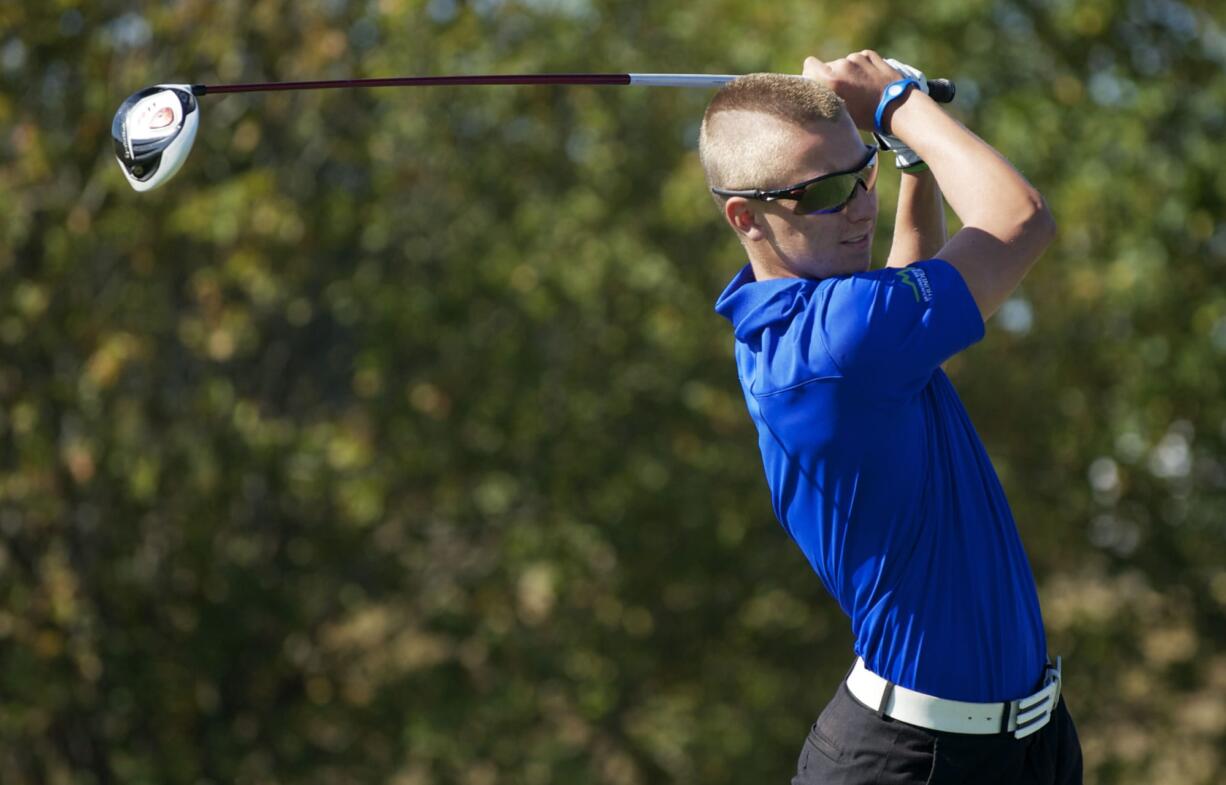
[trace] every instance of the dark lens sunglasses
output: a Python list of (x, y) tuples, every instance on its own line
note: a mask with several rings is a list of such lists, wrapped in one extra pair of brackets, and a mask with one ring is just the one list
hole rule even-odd
[(745, 190), (711, 189), (713, 193), (722, 196), (736, 196), (770, 202), (782, 199), (797, 200), (793, 212), (798, 215), (827, 214), (840, 212), (854, 196), (857, 184), (862, 184), (868, 193), (874, 189), (877, 176), (877, 148), (865, 145), (866, 156), (856, 167), (847, 171), (830, 173), (780, 189), (765, 190), (759, 189)]

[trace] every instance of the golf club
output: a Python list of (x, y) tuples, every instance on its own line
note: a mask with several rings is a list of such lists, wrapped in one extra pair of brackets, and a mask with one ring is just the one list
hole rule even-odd
[[(172, 177), (187, 158), (199, 127), (200, 113), (197, 97), (212, 94), (342, 88), (494, 85), (635, 85), (661, 87), (718, 87), (738, 77), (734, 75), (685, 74), (614, 74), (566, 73), (561, 74), (469, 75), (410, 77), (208, 85), (161, 84), (145, 88), (133, 94), (120, 105), (112, 124), (112, 136), (117, 160), (130, 185), (138, 192), (151, 191)], [(953, 100), (956, 86), (948, 80), (936, 79), (927, 81), (930, 95), (939, 102), (946, 103)]]

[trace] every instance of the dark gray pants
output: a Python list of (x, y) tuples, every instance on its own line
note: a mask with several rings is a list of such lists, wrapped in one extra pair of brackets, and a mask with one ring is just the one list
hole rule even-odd
[(1076, 730), (1062, 698), (1048, 725), (1020, 741), (1011, 734), (973, 735), (931, 731), (882, 716), (857, 701), (848, 690), (843, 683), (811, 729), (800, 756), (793, 785), (944, 785), (953, 783), (1007, 785), (1082, 785), (1082, 754)]

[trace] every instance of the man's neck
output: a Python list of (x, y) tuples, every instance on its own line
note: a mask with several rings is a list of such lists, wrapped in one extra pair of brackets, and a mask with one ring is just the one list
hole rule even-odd
[(777, 259), (764, 259), (757, 257), (753, 254), (749, 254), (749, 261), (756, 280), (763, 281), (781, 278), (794, 278), (799, 277), (788, 269)]

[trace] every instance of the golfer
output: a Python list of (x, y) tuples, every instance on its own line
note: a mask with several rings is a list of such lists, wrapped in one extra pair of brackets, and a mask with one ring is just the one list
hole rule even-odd
[[(812, 727), (800, 755), (793, 785), (884, 783), (1081, 783), (1082, 765), (1077, 732), (1060, 696), (1060, 663), (1049, 658), (1034, 579), (1005, 495), (977, 433), (941, 364), (984, 336), (984, 323), (1008, 297), (1054, 237), (1054, 221), (1040, 194), (996, 151), (942, 111), (927, 94), (918, 71), (866, 50), (829, 63), (808, 57), (802, 77), (768, 74), (744, 76), (719, 90), (705, 113), (700, 136), (701, 161), (722, 214), (749, 258), (719, 298), (715, 309), (732, 323), (738, 374), (756, 431), (775, 513), (852, 623), (856, 656), (847, 677)], [(892, 154), (903, 171), (892, 245), (885, 269), (869, 270), (878, 203), (875, 188), (882, 157)], [(946, 240), (941, 193), (962, 221), (962, 229)], [(879, 144), (867, 145), (856, 129), (879, 134)]]

